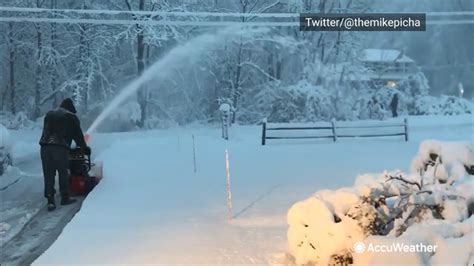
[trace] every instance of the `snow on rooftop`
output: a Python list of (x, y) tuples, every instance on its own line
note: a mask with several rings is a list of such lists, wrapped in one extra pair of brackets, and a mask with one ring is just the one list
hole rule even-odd
[(386, 49), (364, 49), (362, 55), (362, 61), (371, 62), (377, 62), (381, 61), (386, 62), (414, 62), (414, 60), (405, 55), (399, 51), (398, 50)]

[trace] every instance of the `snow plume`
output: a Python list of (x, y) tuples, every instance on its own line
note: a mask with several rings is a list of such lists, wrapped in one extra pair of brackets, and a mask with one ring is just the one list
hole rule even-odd
[[(455, 162), (466, 168), (464, 172), (447, 170), (443, 172), (450, 183), (436, 177), (433, 171), (416, 172), (408, 174), (397, 171), (377, 175), (367, 174), (358, 177), (353, 187), (333, 191), (327, 190), (318, 191), (314, 196), (293, 205), (288, 212), (287, 220), (289, 225), (288, 234), (289, 251), (297, 265), (305, 265), (313, 263), (319, 265), (349, 264), (362, 265), (375, 265), (386, 264), (394, 261), (398, 264), (428, 265), (433, 264), (460, 265), (472, 265), (474, 259), (471, 254), (474, 247), (473, 241), (473, 230), (474, 178), (468, 168), (472, 169), (474, 151), (469, 143), (454, 143), (434, 141), (426, 141), (421, 144), (419, 152), (414, 161), (414, 168), (447, 167)], [(437, 154), (441, 159), (432, 164), (429, 160), (434, 158), (433, 153)]]
[[(223, 45), (237, 37), (248, 37), (266, 32), (266, 29), (251, 29), (244, 27), (230, 27), (215, 33), (207, 33), (195, 38), (184, 44), (176, 47), (170, 51), (162, 58), (149, 67), (144, 73), (125, 87), (102, 112), (96, 119), (86, 132), (89, 134), (96, 130), (99, 125), (118, 107), (127, 99), (133, 95), (147, 82), (163, 79), (172, 74), (174, 69), (185, 68), (200, 62), (200, 57), (206, 50), (211, 49), (217, 45)], [(151, 88), (157, 88), (160, 86), (151, 86)]]

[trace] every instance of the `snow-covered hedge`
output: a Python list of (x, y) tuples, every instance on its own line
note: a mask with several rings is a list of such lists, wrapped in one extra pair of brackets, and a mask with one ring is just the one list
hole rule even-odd
[(437, 97), (427, 95), (425, 96), (418, 96), (414, 98), (413, 103), (413, 109), (411, 113), (415, 115), (456, 115), (469, 113), (472, 114), (474, 110), (474, 104), (471, 102), (463, 98), (452, 96), (448, 96), (444, 95)]
[[(405, 80), (398, 88), (381, 87), (376, 89), (362, 88), (356, 89), (352, 86), (333, 84), (332, 86), (314, 85), (307, 81), (303, 80), (295, 84), (287, 85), (277, 83), (267, 84), (260, 88), (255, 88), (244, 93), (237, 112), (238, 121), (245, 123), (256, 123), (266, 116), (269, 122), (311, 122), (334, 119), (341, 120), (380, 119), (392, 117), (390, 105), (394, 95), (398, 94), (399, 99), (397, 111), (399, 115), (455, 115), (472, 113), (474, 104), (470, 101), (456, 96), (443, 96), (436, 97), (424, 94), (413, 94), (413, 90), (427, 93), (425, 89), (421, 89), (417, 82), (412, 80)], [(377, 106), (372, 104), (376, 98)], [(380, 110), (375, 111), (376, 107)]]
[[(310, 198), (292, 205), (288, 213), (288, 237), (289, 251), (298, 265), (317, 264), (315, 265), (342, 264), (369, 265), (390, 263), (395, 261), (400, 266), (408, 263), (422, 265), (436, 264), (457, 265), (472, 265), (474, 257), (471, 253), (474, 248), (474, 218), (472, 214), (474, 210), (474, 178), (472, 171), (474, 152), (472, 143), (444, 143), (432, 141), (422, 143), (419, 153), (413, 161), (413, 173), (403, 173), (399, 171), (389, 172), (376, 175), (368, 174), (357, 177), (354, 186), (333, 191), (329, 190), (320, 191)], [(368, 250), (360, 252), (371, 245), (382, 245), (389, 246), (396, 243), (410, 245), (429, 245), (438, 247), (434, 251), (378, 253)], [(436, 152), (437, 159), (433, 157)]]
[(347, 119), (351, 112), (351, 108), (352, 104), (349, 103), (350, 98), (344, 97), (339, 97), (335, 88), (329, 90), (321, 86), (317, 86), (306, 81), (302, 81), (293, 85), (284, 86), (280, 84), (276, 84), (268, 85), (263, 88), (259, 88), (251, 92), (247, 92), (243, 97), (241, 106), (246, 107), (238, 111), (238, 115), (239, 121), (254, 123), (261, 120), (263, 117), (267, 117), (269, 122), (309, 122), (314, 121), (329, 120), (333, 118), (343, 119)]

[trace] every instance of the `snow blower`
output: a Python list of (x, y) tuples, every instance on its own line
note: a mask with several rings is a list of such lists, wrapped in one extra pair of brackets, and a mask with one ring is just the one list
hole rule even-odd
[[(70, 190), (73, 195), (78, 196), (86, 195), (99, 183), (102, 178), (102, 162), (91, 163), (90, 155), (85, 154), (82, 148), (77, 147), (70, 150), (69, 157), (69, 162), (70, 178), (69, 182)], [(87, 143), (89, 138), (88, 134), (85, 138)]]

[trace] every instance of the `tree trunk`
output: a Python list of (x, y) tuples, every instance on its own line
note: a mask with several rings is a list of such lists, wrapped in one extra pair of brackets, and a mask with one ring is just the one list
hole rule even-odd
[[(145, 42), (144, 38), (145, 38), (143, 30), (143, 26), (137, 25), (138, 32), (137, 39), (137, 72), (138, 76), (142, 75), (145, 68)], [(141, 110), (141, 115), (140, 119), (139, 126), (143, 128), (145, 126), (145, 122), (147, 118), (147, 90), (145, 85), (139, 91), (137, 96), (138, 98), (138, 102), (140, 106)], [(139, 11), (143, 11), (145, 7), (145, 0), (140, 0), (139, 5)]]
[(232, 124), (234, 124), (236, 119), (236, 110), (238, 103), (240, 91), (241, 73), (242, 68), (241, 64), (242, 58), (241, 60), (243, 49), (243, 43), (241, 38), (239, 45), (237, 56), (237, 61), (236, 74), (234, 83), (231, 97), (232, 97), (234, 112), (232, 112)]
[(8, 86), (5, 86), (5, 91), (4, 89), (1, 95), (0, 95), (2, 100), (1, 101), (0, 111), (3, 111), (5, 106), (6, 96), (7, 98), (7, 93), (9, 90)]
[[(57, 67), (57, 63), (58, 59), (54, 57), (54, 61), (52, 67), (50, 67), (50, 71), (51, 81), (50, 79), (51, 91), (52, 93), (57, 91), (57, 82), (58, 78)], [(56, 25), (55, 23), (51, 23), (51, 50), (55, 52), (56, 46), (57, 34), (56, 29)], [(54, 96), (52, 103), (52, 108), (56, 108), (59, 104), (58, 93), (55, 93)], [(57, 4), (56, 0), (52, 0), (51, 3), (51, 9), (55, 9), (57, 8)], [(54, 19), (55, 15), (53, 15)]]
[(15, 49), (13, 37), (13, 22), (9, 22), (9, 31), (8, 35), (9, 43), (9, 77), (10, 99), (10, 109), (13, 114), (17, 113), (16, 112), (15, 97), (16, 92), (15, 81), (15, 74), (14, 70), (15, 64)]
[[(83, 101), (84, 109), (84, 113), (86, 114), (89, 110), (89, 96), (92, 88), (91, 87), (91, 83), (89, 75), (93, 75), (93, 69), (88, 68), (87, 74), (88, 78), (86, 84)], [(87, 41), (86, 48), (86, 58), (88, 58), (88, 60), (91, 60), (91, 52), (90, 41)]]
[[(88, 88), (88, 79), (90, 67), (88, 60), (87, 49), (87, 42), (86, 38), (87, 24), (78, 24), (79, 36), (79, 51), (78, 49), (79, 55), (79, 66), (76, 72), (75, 79), (79, 81), (79, 86), (74, 90), (76, 90), (73, 96), (76, 106), (81, 109), (84, 107)], [(81, 8), (86, 9), (85, 5)]]
[(34, 105), (33, 118), (35, 119), (39, 117), (40, 116), (41, 86), (42, 81), (41, 68), (42, 47), (42, 36), (41, 29), (39, 24), (36, 24), (37, 34), (37, 48), (36, 69), (35, 73), (36, 77), (35, 91), (34, 98)]

